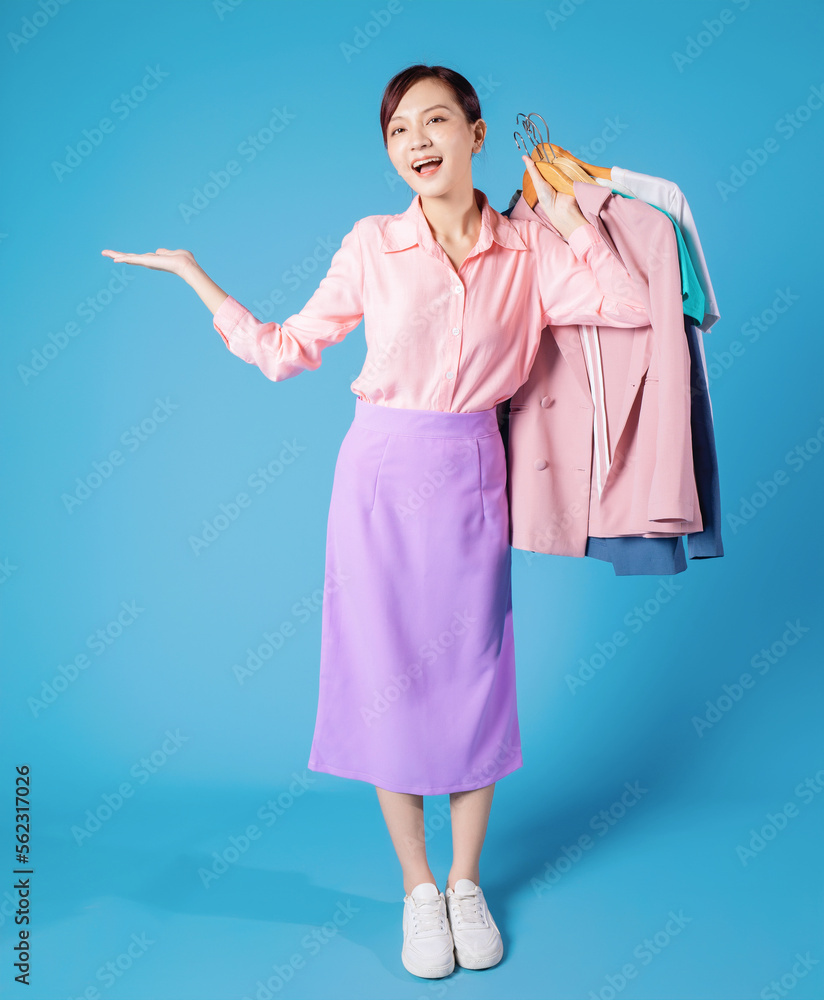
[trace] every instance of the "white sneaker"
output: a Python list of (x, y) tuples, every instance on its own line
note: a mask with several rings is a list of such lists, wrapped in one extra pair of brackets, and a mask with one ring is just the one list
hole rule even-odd
[(454, 944), (457, 964), (466, 969), (483, 969), (496, 965), (503, 956), (503, 943), (498, 927), (487, 907), (482, 889), (470, 879), (462, 878), (457, 881), (454, 889), (446, 888), (445, 896)]
[(454, 970), (455, 960), (452, 935), (447, 915), (445, 898), (434, 883), (428, 882), (416, 885), (410, 894), (404, 896), (402, 963), (408, 971), (420, 977), (437, 978), (449, 975)]

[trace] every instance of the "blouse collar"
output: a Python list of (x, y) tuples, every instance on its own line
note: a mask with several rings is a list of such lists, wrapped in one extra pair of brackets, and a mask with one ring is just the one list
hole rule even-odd
[[(406, 249), (418, 245), (428, 253), (433, 253), (436, 244), (422, 209), (420, 195), (416, 194), (407, 210), (393, 218), (386, 228), (380, 249), (383, 253)], [(473, 253), (481, 253), (490, 247), (493, 241), (508, 249), (521, 250), (527, 249), (515, 226), (505, 217), (491, 207), (484, 192), (473, 188), (477, 205), (481, 211), (481, 226), (479, 236)]]

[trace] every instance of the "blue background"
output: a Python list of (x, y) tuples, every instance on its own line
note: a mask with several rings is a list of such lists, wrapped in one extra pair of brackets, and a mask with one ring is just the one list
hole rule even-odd
[[(375, 3), (43, 2), (4, 2), (2, 254), (5, 322), (3, 495), (3, 805), (2, 986), (6, 997), (83, 997), (174, 1000), (257, 997), (771, 998), (774, 980), (796, 1000), (823, 993), (820, 501), (824, 471), (820, 296), (822, 9), (816, 2), (431, 2), (403, 0), (377, 26)], [(312, 256), (321, 239), (337, 243), (359, 216), (405, 211), (414, 193), (398, 179), (383, 149), (378, 116), (382, 89), (393, 74), (413, 62), (451, 65), (477, 86), (488, 127), (487, 153), (475, 159), (474, 182), (503, 211), (524, 173), (512, 135), (517, 112), (541, 112), (558, 143), (588, 161), (673, 179), (690, 199), (723, 317), (705, 338), (718, 445), (726, 555), (671, 578), (616, 578), (606, 562), (512, 552), (519, 704), (525, 766), (497, 786), (480, 878), (504, 937), (506, 956), (497, 968), (426, 982), (407, 973), (400, 961), (403, 890), (399, 867), (371, 785), (305, 770), (316, 711), (325, 525), (336, 453), (354, 413), (353, 381), (365, 356), (362, 325), (324, 356), (321, 369), (276, 385), (229, 353), (193, 291), (172, 275), (113, 263), (99, 251), (188, 247), (213, 279), (261, 317), (282, 319), (301, 308), (326, 270)], [(33, 986), (13, 983), (13, 767), (26, 763), (33, 773)], [(291, 441), (303, 449), (199, 555), (189, 543)], [(451, 859), (447, 795), (426, 800), (431, 864), (443, 888)], [(756, 681), (699, 737), (693, 722), (747, 671)], [(232, 669), (288, 622), (281, 648), (241, 685)], [(567, 682), (619, 629), (629, 638), (573, 695)], [(645, 792), (602, 836), (589, 822), (637, 781)], [(70, 511), (64, 499), (116, 448), (123, 459)], [(796, 807), (745, 864), (736, 851), (790, 802)], [(243, 169), (188, 218), (185, 208), (233, 158)], [(772, 137), (777, 147), (726, 198), (719, 188)], [(67, 172), (58, 166), (106, 116), (115, 125)], [(234, 844), (241, 846), (207, 889), (198, 873)], [(79, 843), (73, 834), (109, 797), (111, 815)], [(238, 153), (248, 136), (261, 133), (262, 150), (250, 161)], [(264, 131), (276, 107), (293, 115), (277, 135)], [(572, 863), (560, 862), (586, 832), (594, 844)], [(17, 47), (13, 35), (40, 10), (32, 38)], [(768, 311), (782, 289), (797, 298), (782, 315)], [(793, 645), (780, 645), (789, 621), (807, 629)], [(759, 674), (752, 659), (773, 646), (773, 665)], [(149, 66), (164, 74), (153, 90), (139, 91)], [(36, 375), (24, 371), (45, 348), (47, 362)], [(132, 92), (135, 106), (119, 115), (120, 94)], [(286, 297), (267, 314), (265, 301), (280, 289)], [(276, 980), (297, 954), (289, 982)]]

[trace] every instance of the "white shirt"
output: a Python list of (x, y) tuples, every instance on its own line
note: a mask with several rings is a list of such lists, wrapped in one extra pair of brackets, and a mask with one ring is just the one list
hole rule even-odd
[(614, 186), (670, 213), (676, 221), (681, 231), (705, 298), (705, 315), (698, 329), (707, 333), (720, 316), (701, 243), (689, 204), (677, 184), (665, 179), (632, 171), (613, 165), (611, 172), (612, 181), (598, 177), (598, 182), (607, 186), (616, 181)]

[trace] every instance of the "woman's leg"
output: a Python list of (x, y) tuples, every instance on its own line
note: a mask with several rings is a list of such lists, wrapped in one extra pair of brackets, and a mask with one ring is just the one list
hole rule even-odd
[(416, 885), (425, 882), (431, 882), (437, 885), (437, 881), (429, 867), (426, 855), (423, 802), (423, 796), (419, 795), (389, 791), (375, 786), (386, 823), (403, 872), (404, 892), (408, 895)]
[(479, 789), (451, 793), (450, 798), (452, 834), (453, 842), (453, 860), (446, 887), (454, 889), (457, 879), (468, 878), (479, 885), (479, 862), (485, 836), (495, 785), (494, 783)]

